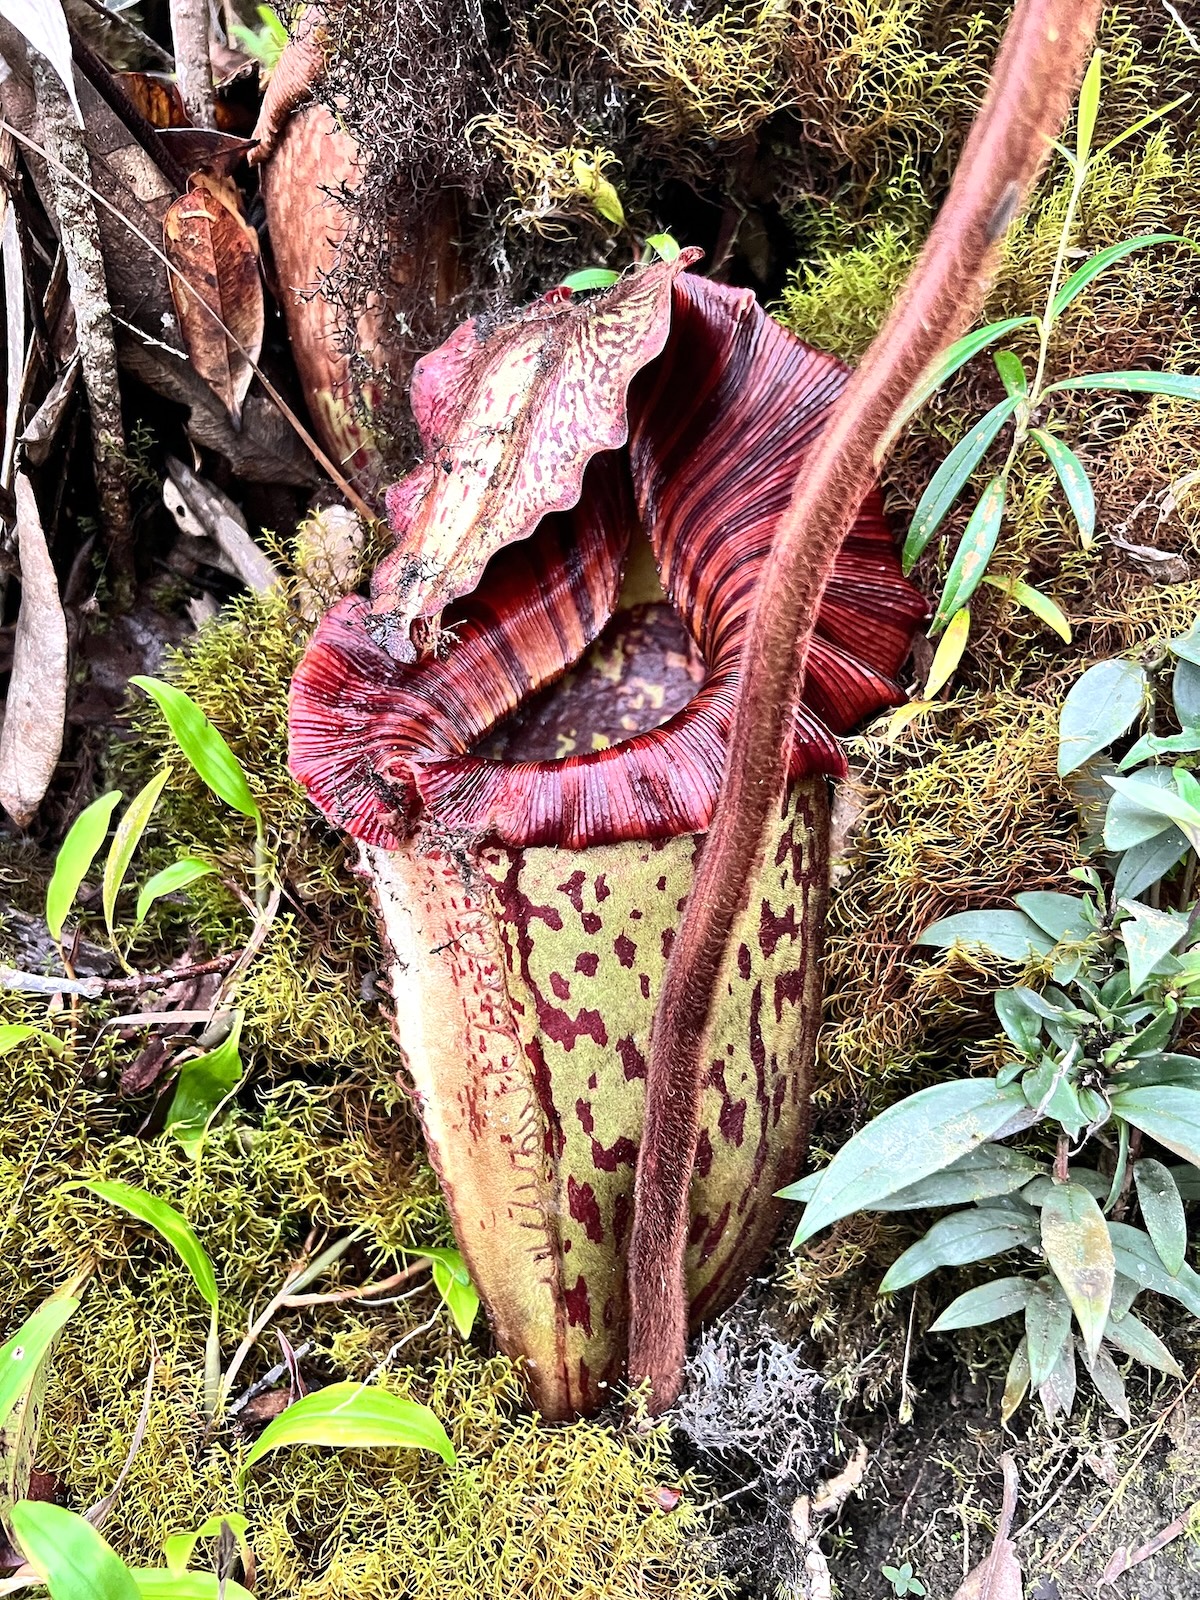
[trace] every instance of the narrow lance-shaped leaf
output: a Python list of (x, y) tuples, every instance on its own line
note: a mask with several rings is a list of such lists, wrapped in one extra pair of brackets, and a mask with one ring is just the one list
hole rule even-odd
[(1112, 1411), (1128, 1425), (1132, 1420), (1124, 1382), (1111, 1356), (1105, 1348), (1100, 1348), (1089, 1368), (1089, 1375), (1098, 1392)]
[(1094, 541), (1096, 514), (1095, 496), (1089, 476), (1076, 455), (1064, 442), (1041, 428), (1031, 430), (1030, 436), (1038, 443), (1056, 473), (1076, 522), (1084, 548), (1089, 548)]
[(1075, 1183), (1055, 1185), (1044, 1201), (1041, 1210), (1041, 1233), (1043, 1250), (1074, 1311), (1089, 1352), (1093, 1355), (1099, 1346), (1111, 1304), (1116, 1267), (1112, 1245), (1100, 1207), (1088, 1190)]
[(1029, 391), (1028, 377), (1020, 358), (1014, 353), (1004, 349), (993, 353), (994, 362), (1009, 397), (1025, 398)]
[(1173, 1085), (1156, 1085), (1151, 1087), (1120, 1090), (1112, 1097), (1113, 1112), (1156, 1141), (1200, 1168), (1200, 1091)]
[(952, 1214), (936, 1222), (925, 1235), (907, 1250), (892, 1264), (880, 1285), (880, 1293), (895, 1293), (941, 1267), (967, 1265), (1024, 1246), (1036, 1246), (1038, 1234), (1032, 1215), (1005, 1208), (981, 1206)]
[(931, 626), (931, 632), (938, 632), (956, 611), (967, 603), (982, 579), (997, 542), (1001, 528), (1006, 496), (1006, 476), (1001, 472), (990, 481), (970, 517), (947, 576), (945, 587)]
[(1169, 1169), (1162, 1163), (1152, 1158), (1144, 1158), (1134, 1163), (1134, 1179), (1143, 1220), (1148, 1234), (1162, 1262), (1173, 1277), (1178, 1275), (1184, 1265), (1187, 1240), (1187, 1226), (1182, 1198)]
[(196, 1529), (172, 1534), (164, 1541), (163, 1551), (169, 1573), (178, 1577), (186, 1571), (196, 1545), (201, 1539), (219, 1536), (226, 1524), (237, 1541), (243, 1556), (243, 1564), (247, 1567), (250, 1554), (247, 1539), (250, 1521), (242, 1512), (215, 1513)]
[(795, 1236), (797, 1246), (825, 1227), (856, 1210), (869, 1209), (873, 1203), (949, 1165), (952, 1161), (989, 1139), (1024, 1107), (1024, 1097), (1017, 1084), (1001, 1091), (987, 1080), (962, 1080), (934, 1085), (890, 1107), (848, 1142), (825, 1170)]
[(219, 1304), (216, 1280), (211, 1261), (187, 1219), (174, 1207), (139, 1188), (113, 1180), (91, 1180), (79, 1186), (149, 1225), (171, 1246), (190, 1273), (203, 1299), (215, 1311)]
[(1080, 88), (1077, 105), (1076, 159), (1081, 167), (1088, 161), (1099, 106), (1103, 53), (1096, 49), (1091, 58)]
[(1184, 1378), (1184, 1372), (1167, 1347), (1157, 1335), (1131, 1313), (1119, 1318), (1111, 1316), (1105, 1330), (1105, 1339), (1117, 1349), (1143, 1364), (1179, 1379)]
[(1200, 400), (1200, 378), (1182, 374), (1157, 371), (1117, 371), (1105, 373), (1085, 375), (1060, 381), (1047, 387), (1045, 393), (1074, 390), (1109, 391), (1152, 394), (1191, 400)]
[(0, 1428), (22, 1395), (27, 1393), (37, 1371), (65, 1324), (78, 1308), (80, 1301), (72, 1294), (60, 1291), (46, 1300), (0, 1347)]
[(1048, 626), (1069, 644), (1072, 636), (1070, 622), (1062, 610), (1053, 599), (1035, 587), (1020, 579), (1008, 579), (988, 574), (983, 581), (1007, 595), (1011, 601), (1029, 611)]
[(939, 693), (957, 669), (965, 649), (970, 629), (970, 609), (964, 606), (954, 614), (935, 651), (924, 692), (924, 699), (930, 700)]
[(1123, 240), (1099, 251), (1075, 270), (1059, 289), (1053, 303), (1053, 312), (1056, 317), (1093, 281), (1114, 263), (1135, 251), (1155, 245), (1169, 243), (1192, 243), (1182, 236), (1169, 233), (1152, 233)]
[(1018, 394), (999, 403), (974, 425), (954, 447), (934, 474), (916, 507), (903, 548), (902, 562), (905, 573), (910, 571), (944, 520), (977, 465), (1007, 420), (1013, 415), (1022, 397)]
[(24, 1556), (46, 1584), (52, 1600), (139, 1600), (139, 1591), (127, 1566), (105, 1540), (82, 1516), (46, 1501), (23, 1501), (11, 1509), (11, 1525)]
[(116, 901), (134, 855), (170, 774), (170, 768), (165, 768), (148, 782), (130, 803), (116, 830), (107, 858), (102, 885), (102, 901), (106, 925), (110, 935), (114, 935), (114, 917)]
[(1028, 1278), (1010, 1277), (980, 1285), (962, 1294), (949, 1304), (930, 1327), (930, 1332), (945, 1332), (969, 1327), (985, 1325), (1023, 1312), (1034, 1290), (1034, 1284)]
[(1088, 669), (1071, 688), (1063, 704), (1059, 721), (1058, 773), (1061, 778), (1067, 776), (1126, 732), (1141, 711), (1145, 700), (1147, 681), (1144, 669), (1136, 662), (1118, 659), (1100, 662)]
[(1038, 1397), (1048, 1418), (1052, 1421), (1060, 1412), (1069, 1417), (1073, 1408), (1077, 1387), (1077, 1373), (1074, 1344), (1069, 1338), (1063, 1343), (1055, 1366), (1050, 1376), (1038, 1389)]
[(1012, 1356), (1006, 1378), (1001, 1404), (1001, 1419), (1002, 1425), (1007, 1423), (1015, 1413), (1028, 1392), (1030, 1385), (1030, 1373), (1027, 1340), (1023, 1335)]
[(951, 376), (976, 355), (1018, 328), (1036, 325), (1036, 319), (1026, 314), (987, 325), (964, 336), (953, 343), (930, 366), (900, 407), (887, 435), (876, 449), (876, 464), (881, 463), (893, 439), (923, 405)]
[(240, 813), (261, 825), (261, 811), (251, 791), (243, 768), (226, 741), (191, 697), (174, 686), (146, 676), (133, 676), (130, 681), (145, 691), (158, 705), (183, 753), (200, 777), (215, 794)]
[(480, 1306), (480, 1299), (461, 1253), (454, 1249), (441, 1248), (410, 1252), (431, 1259), (433, 1281), (441, 1300), (445, 1304), (458, 1331), (464, 1339), (469, 1336)]
[(192, 858), (184, 858), (153, 874), (146, 882), (139, 894), (136, 910), (135, 925), (140, 927), (150, 908), (157, 900), (182, 890), (198, 880), (215, 872), (216, 868), (211, 864)]
[(1063, 1346), (1071, 1337), (1071, 1306), (1058, 1282), (1051, 1278), (1039, 1282), (1034, 1286), (1025, 1308), (1025, 1323), (1031, 1385), (1039, 1389), (1050, 1378), (1060, 1358)]
[[(1038, 1175), (1041, 1169), (1038, 1163), (1024, 1153), (999, 1144), (985, 1144), (961, 1157), (943, 1169), (876, 1202), (873, 1209), (887, 1212), (961, 1204), (992, 1198), (1013, 1192)], [(820, 1175), (815, 1173), (795, 1188), (811, 1185), (808, 1195), (784, 1191), (785, 1198), (808, 1199)]]
[(1138, 1292), (1151, 1291), (1166, 1296), (1184, 1306), (1193, 1316), (1200, 1317), (1200, 1276), (1185, 1264), (1177, 1275), (1172, 1276), (1163, 1265), (1148, 1235), (1141, 1230), (1126, 1224), (1110, 1222), (1108, 1227), (1113, 1246), (1118, 1273), (1140, 1286)]
[(620, 274), (610, 269), (596, 268), (586, 268), (570, 274), (562, 280), (561, 287), (577, 292), (593, 291), (610, 287), (619, 280)]
[(433, 1450), (451, 1467), (455, 1462), (455, 1451), (440, 1421), (429, 1408), (376, 1387), (350, 1382), (339, 1382), (308, 1394), (292, 1404), (264, 1430), (254, 1444), (241, 1471), (242, 1478), (265, 1455), (286, 1445), (313, 1444), (341, 1448), (419, 1448)]
[(109, 791), (90, 804), (76, 819), (59, 849), (46, 898), (46, 920), (50, 933), (57, 943), (61, 943), (63, 926), (85, 876), (91, 867), (107, 833), (112, 814), (121, 799), (120, 791)]
[(228, 1035), (217, 1047), (184, 1063), (166, 1117), (166, 1132), (176, 1138), (190, 1160), (197, 1158), (207, 1131), (221, 1106), (235, 1090), (242, 1080), (245, 1071), (239, 1052), (243, 1015), (239, 1010), (234, 1016)]

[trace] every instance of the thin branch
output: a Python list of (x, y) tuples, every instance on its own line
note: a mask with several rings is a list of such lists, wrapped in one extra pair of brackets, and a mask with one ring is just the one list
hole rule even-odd
[(169, 7), (178, 87), (186, 109), (194, 126), (209, 129), (216, 128), (215, 99), (209, 40), (209, 0), (170, 0)]
[(703, 1071), (714, 1000), (733, 936), (761, 870), (765, 839), (785, 792), (792, 723), (820, 599), (847, 531), (876, 476), (876, 458), (903, 403), (935, 357), (970, 325), (981, 306), (994, 269), (997, 244), (1028, 191), (1066, 117), (1099, 13), (1101, 0), (1018, 0), (995, 66), (990, 88), (964, 149), (949, 195), (897, 306), (851, 380), (805, 467), (763, 570), (748, 631), (730, 748), (718, 804), (666, 974), (652, 1032), (645, 1127), (638, 1163), (629, 1268), (631, 1306), (630, 1375), (650, 1379), (652, 1408), (662, 1410), (680, 1391), (687, 1324), (684, 1263)]

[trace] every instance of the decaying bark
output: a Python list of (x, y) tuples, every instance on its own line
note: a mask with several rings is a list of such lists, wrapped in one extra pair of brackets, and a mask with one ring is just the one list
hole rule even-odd
[(669, 1405), (680, 1389), (687, 1325), (687, 1304), (682, 1266), (688, 1229), (688, 1199), (697, 1146), (700, 1089), (710, 1052), (709, 1031), (734, 926), (745, 909), (748, 889), (760, 882), (767, 838), (783, 794), (789, 751), (789, 720), (799, 695), (818, 605), (838, 550), (874, 477), (900, 407), (932, 360), (969, 326), (982, 304), (995, 264), (997, 244), (1029, 191), (1066, 116), (1099, 15), (1099, 0), (1018, 0), (995, 66), (989, 93), (968, 139), (951, 190), (902, 297), (847, 388), (797, 487), (763, 572), (748, 632), (730, 754), (714, 820), (658, 1001), (649, 1071), (646, 1130), (639, 1157), (631, 1250), (631, 1376), (649, 1379), (655, 1409)]

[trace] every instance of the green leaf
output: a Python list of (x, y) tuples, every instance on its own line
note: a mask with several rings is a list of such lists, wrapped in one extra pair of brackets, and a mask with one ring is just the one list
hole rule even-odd
[(975, 424), (953, 448), (932, 477), (915, 510), (904, 545), (902, 557), (903, 571), (908, 574), (944, 520), (977, 465), (1020, 402), (1021, 396), (1017, 395), (1000, 402)]
[(1069, 620), (1055, 601), (1041, 591), (1022, 580), (1007, 579), (988, 574), (983, 578), (984, 582), (1006, 594), (1012, 602), (1026, 609), (1049, 627), (1067, 643), (1071, 642), (1072, 634)]
[(1122, 1070), (1115, 1080), (1115, 1087), (1120, 1091), (1165, 1085), (1175, 1085), (1200, 1091), (1200, 1058), (1178, 1053), (1155, 1053), (1145, 1057), (1128, 1070)]
[(1189, 1163), (1182, 1163), (1168, 1168), (1185, 1204), (1200, 1201), (1200, 1171)]
[(1172, 828), (1172, 823), (1154, 804), (1156, 796), (1152, 791), (1162, 792), (1173, 788), (1172, 774), (1165, 768), (1154, 767), (1145, 769), (1127, 780), (1121, 780), (1123, 789), (1113, 793), (1106, 812), (1104, 828), (1104, 843), (1109, 850), (1120, 852), (1158, 837)]
[(458, 1332), (464, 1339), (468, 1337), (474, 1324), (480, 1305), (480, 1297), (472, 1282), (464, 1259), (457, 1250), (442, 1249), (434, 1251), (421, 1251), (413, 1253), (431, 1256), (433, 1281), (440, 1296), (450, 1313)]
[(1076, 455), (1064, 442), (1042, 429), (1031, 429), (1030, 436), (1042, 449), (1058, 478), (1078, 527), (1083, 548), (1089, 548), (1094, 541), (1096, 514), (1094, 491), (1088, 474)]
[(134, 1569), (130, 1572), (142, 1600), (255, 1600), (254, 1596), (242, 1585), (228, 1578), (220, 1580), (215, 1572), (193, 1571), (174, 1573), (167, 1569)]
[(61, 1291), (47, 1298), (0, 1347), (0, 1428), (4, 1424), (14, 1407), (29, 1390), (40, 1367), (61, 1330), (80, 1305), (80, 1299)]
[(834, 1157), (807, 1206), (793, 1242), (796, 1247), (824, 1227), (855, 1211), (873, 1208), (876, 1203), (943, 1168), (995, 1135), (1025, 1107), (1019, 1085), (1000, 1090), (989, 1080), (957, 1080), (934, 1085), (889, 1107), (857, 1134)]
[(1145, 670), (1136, 662), (1117, 659), (1103, 661), (1088, 669), (1071, 688), (1060, 712), (1058, 767), (1059, 776), (1064, 778), (1124, 734), (1142, 710), (1147, 690)]
[(781, 1199), (796, 1202), (807, 1203), (821, 1181), (822, 1171), (815, 1171), (776, 1192), (775, 1197)]
[(235, 1512), (213, 1514), (198, 1529), (172, 1534), (164, 1541), (163, 1550), (169, 1573), (178, 1577), (185, 1572), (198, 1542), (203, 1538), (219, 1537), (224, 1523), (237, 1540), (242, 1553), (244, 1565), (248, 1564), (249, 1548), (247, 1541), (250, 1520), (243, 1514)]
[(243, 1478), (254, 1464), (278, 1448), (300, 1444), (313, 1444), (339, 1448), (390, 1448), (407, 1447), (434, 1450), (450, 1467), (456, 1463), (455, 1451), (440, 1421), (429, 1408), (379, 1388), (352, 1382), (339, 1382), (311, 1393), (294, 1402), (265, 1428), (254, 1444), (240, 1473)]
[(1098, 49), (1093, 52), (1079, 91), (1077, 110), (1076, 159), (1081, 167), (1087, 162), (1099, 106), (1101, 83), (1103, 52)]
[(1001, 528), (1006, 496), (1006, 480), (1002, 472), (991, 479), (970, 517), (947, 576), (943, 593), (931, 625), (931, 634), (940, 630), (954, 613), (968, 602), (982, 578), (997, 542)]
[(1200, 1092), (1190, 1088), (1172, 1085), (1118, 1090), (1112, 1097), (1113, 1112), (1171, 1151), (1200, 1167)]
[(956, 341), (932, 362), (901, 406), (889, 430), (889, 437), (877, 451), (877, 461), (881, 461), (887, 445), (936, 390), (973, 357), (1016, 329), (1036, 325), (1035, 317), (1026, 315), (1007, 319), (987, 325), (968, 334)]
[(1035, 1288), (1029, 1278), (1009, 1277), (981, 1285), (960, 1295), (944, 1310), (930, 1327), (930, 1332), (943, 1332), (988, 1324), (1022, 1312)]
[(957, 669), (965, 649), (970, 629), (970, 610), (964, 607), (955, 612), (938, 645), (933, 657), (923, 695), (926, 700), (930, 700), (944, 687)]
[(1118, 770), (1123, 773), (1157, 756), (1192, 753), (1200, 748), (1200, 728), (1192, 728), (1179, 733), (1165, 736), (1143, 735), (1119, 761)]
[(112, 814), (122, 797), (119, 791), (109, 791), (85, 808), (72, 825), (59, 850), (46, 898), (46, 919), (49, 930), (56, 943), (61, 943), (63, 925), (80, 887), (94, 860), (107, 833)]
[(11, 1509), (11, 1525), (23, 1554), (49, 1588), (51, 1600), (139, 1600), (139, 1591), (128, 1568), (97, 1531), (82, 1516), (46, 1501), (22, 1501)]
[(1142, 1363), (1181, 1380), (1185, 1374), (1163, 1341), (1130, 1312), (1119, 1318), (1111, 1317), (1105, 1331), (1105, 1340), (1123, 1353)]
[(663, 232), (647, 236), (645, 243), (646, 247), (664, 261), (671, 262), (677, 259), (680, 253), (680, 247), (677, 241), (670, 233)]
[(1058, 1282), (1053, 1279), (1044, 1279), (1035, 1284), (1025, 1309), (1025, 1324), (1032, 1387), (1040, 1388), (1051, 1376), (1060, 1358), (1063, 1345), (1070, 1339), (1071, 1319), (1071, 1306)]
[(1139, 1292), (1152, 1291), (1177, 1301), (1194, 1316), (1200, 1317), (1200, 1277), (1186, 1265), (1173, 1277), (1163, 1265), (1149, 1237), (1141, 1230), (1125, 1224), (1109, 1222), (1108, 1229), (1112, 1241), (1118, 1273), (1140, 1285)]
[(1076, 1392), (1077, 1378), (1074, 1347), (1068, 1338), (1061, 1347), (1058, 1360), (1049, 1378), (1038, 1389), (1039, 1399), (1048, 1418), (1052, 1421), (1059, 1412), (1069, 1416), (1073, 1407)]
[(64, 1042), (52, 1033), (31, 1025), (6, 1023), (0, 1025), (0, 1056), (5, 1055), (32, 1038), (36, 1038), (56, 1055), (61, 1056), (65, 1048)]
[(619, 281), (621, 274), (610, 269), (596, 268), (588, 268), (572, 273), (562, 280), (560, 287), (576, 292), (584, 292), (608, 288)]
[(1102, 1212), (1093, 1196), (1078, 1183), (1056, 1185), (1041, 1207), (1041, 1234), (1044, 1254), (1070, 1302), (1090, 1355), (1094, 1357), (1110, 1310), (1116, 1268), (1113, 1249)]
[(1024, 962), (1052, 952), (1054, 942), (1031, 919), (1019, 911), (989, 910), (959, 913), (935, 922), (921, 932), (913, 942), (945, 949), (958, 945), (965, 948), (979, 947), (1006, 961)]
[(1200, 617), (1198, 617), (1186, 633), (1175, 637), (1167, 642), (1167, 647), (1178, 659), (1187, 661), (1200, 666)]
[(1134, 994), (1138, 994), (1158, 964), (1181, 943), (1188, 930), (1188, 918), (1179, 914), (1160, 911), (1135, 901), (1123, 900), (1121, 904), (1135, 913), (1121, 923), (1119, 931), (1128, 955), (1130, 988)]
[(1075, 270), (1059, 289), (1053, 303), (1053, 314), (1055, 318), (1092, 282), (1110, 266), (1134, 251), (1164, 243), (1189, 243), (1183, 236), (1169, 233), (1152, 233), (1127, 239), (1100, 250)]
[(102, 899), (105, 921), (110, 937), (114, 935), (114, 916), (116, 901), (134, 854), (148, 824), (163, 789), (171, 774), (169, 768), (165, 768), (146, 784), (130, 803), (116, 830), (108, 855), (103, 878)]
[(1150, 773), (1146, 772), (1131, 778), (1124, 778), (1105, 775), (1104, 781), (1119, 794), (1126, 796), (1135, 807), (1164, 817), (1173, 822), (1196, 844), (1193, 835), (1200, 834), (1200, 809), (1183, 799), (1175, 788), (1149, 783)]
[(1123, 1379), (1107, 1350), (1100, 1348), (1088, 1369), (1093, 1383), (1099, 1393), (1111, 1410), (1121, 1418), (1128, 1426), (1131, 1422), (1131, 1414)]
[(1190, 99), (1190, 93), (1184, 93), (1168, 104), (1148, 113), (1104, 145), (1097, 154), (1101, 156), (1106, 155), (1126, 141), (1169, 114)]
[(892, 1293), (910, 1285), (938, 1268), (963, 1265), (995, 1256), (1017, 1248), (1037, 1246), (1038, 1230), (1030, 1216), (1006, 1208), (981, 1206), (954, 1213), (936, 1222), (925, 1235), (907, 1250), (892, 1264), (879, 1287), (879, 1293)]
[(244, 769), (224, 738), (191, 697), (172, 685), (147, 676), (134, 676), (129, 681), (143, 689), (155, 702), (161, 710), (180, 749), (201, 778), (220, 799), (261, 826), (261, 811), (250, 789)]
[(245, 1071), (239, 1052), (243, 1013), (236, 1010), (228, 1035), (217, 1047), (184, 1063), (180, 1073), (166, 1118), (165, 1131), (176, 1139), (191, 1160), (196, 1160), (210, 1125), (220, 1107), (242, 1081)]
[(1008, 395), (1015, 398), (1025, 398), (1029, 391), (1028, 377), (1020, 358), (1010, 351), (1002, 350), (993, 353), (993, 359), (998, 373)]
[(187, 1219), (172, 1206), (139, 1188), (112, 1180), (93, 1180), (78, 1185), (149, 1225), (171, 1246), (190, 1273), (202, 1297), (215, 1313), (219, 1304), (217, 1285), (211, 1261)]
[(1163, 1163), (1151, 1158), (1143, 1158), (1134, 1163), (1134, 1179), (1145, 1228), (1162, 1262), (1172, 1276), (1177, 1276), (1186, 1261), (1187, 1227), (1182, 1197), (1169, 1170)]
[(1028, 1392), (1030, 1384), (1030, 1374), (1027, 1339), (1023, 1336), (1013, 1354), (1008, 1370), (1001, 1403), (1001, 1422), (1004, 1426), (1013, 1416)]
[(1119, 371), (1088, 375), (1062, 380), (1046, 388), (1045, 393), (1074, 390), (1110, 391), (1153, 394), (1200, 401), (1200, 377), (1157, 371)]
[(1190, 847), (1187, 838), (1175, 827), (1170, 827), (1123, 852), (1114, 877), (1113, 892), (1117, 898), (1136, 897), (1163, 878), (1178, 862)]
[(1030, 1000), (1036, 998), (1031, 991), (1022, 987), (1014, 987), (997, 991), (993, 998), (997, 1016), (1008, 1037), (1026, 1057), (1035, 1057), (1039, 1054), (1043, 1017), (1040, 1011)]
[(1175, 669), (1172, 684), (1173, 705), (1182, 727), (1186, 729), (1193, 729), (1200, 725), (1200, 666), (1186, 660), (1180, 660)]
[(943, 1169), (877, 1202), (872, 1208), (883, 1213), (961, 1204), (1008, 1194), (1022, 1187), (1040, 1172), (1039, 1164), (1024, 1153), (1002, 1145), (986, 1144), (962, 1156)]
[(1065, 941), (1080, 942), (1092, 936), (1096, 930), (1084, 915), (1084, 901), (1082, 897), (1054, 891), (1025, 891), (1015, 895), (1014, 900), (1019, 909), (1057, 942)]
[(213, 865), (194, 858), (185, 857), (160, 870), (147, 880), (138, 897), (135, 920), (135, 927), (142, 924), (151, 906), (161, 898), (180, 891), (202, 878), (214, 874), (217, 869)]

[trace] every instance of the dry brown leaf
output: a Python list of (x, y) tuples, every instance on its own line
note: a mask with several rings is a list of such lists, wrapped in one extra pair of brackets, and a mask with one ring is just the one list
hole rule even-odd
[(15, 477), (16, 522), (22, 589), (15, 635), (12, 669), (3, 728), (0, 732), (0, 803), (19, 827), (30, 822), (49, 785), (61, 752), (66, 705), (68, 651), (66, 619), (31, 484), (22, 472)]
[(1200, 1508), (1199, 1502), (1162, 1529), (1159, 1533), (1130, 1553), (1127, 1545), (1118, 1546), (1114, 1551), (1099, 1580), (1098, 1586), (1111, 1585), (1122, 1575), (1141, 1563), (1151, 1558), (1184, 1533), (1192, 1518)]
[(1023, 1579), (1014, 1544), (1009, 1535), (1016, 1508), (1018, 1483), (1015, 1463), (1010, 1455), (1006, 1454), (1000, 1458), (1004, 1477), (1004, 1497), (993, 1545), (985, 1559), (971, 1571), (954, 1596), (954, 1600), (1023, 1600)]
[(163, 74), (136, 71), (115, 74), (116, 82), (147, 122), (157, 129), (187, 127), (188, 119), (181, 94), (173, 79)]
[(184, 342), (193, 365), (221, 400), (235, 426), (240, 425), (241, 411), (261, 348), (264, 326), (264, 303), (255, 236), (245, 222), (207, 188), (194, 187), (170, 205), (163, 221), (164, 249), (176, 270), (171, 276), (171, 290)]

